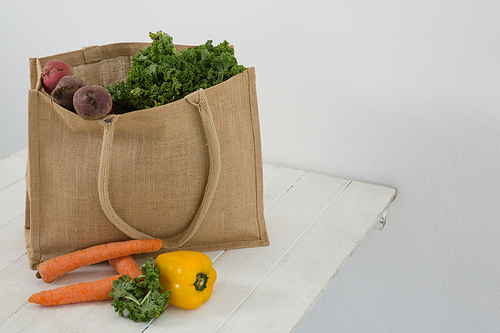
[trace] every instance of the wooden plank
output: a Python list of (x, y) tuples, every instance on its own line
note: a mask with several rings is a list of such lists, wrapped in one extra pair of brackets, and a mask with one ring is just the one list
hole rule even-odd
[(0, 314), (0, 331), (11, 332), (25, 331), (42, 332), (65, 332), (78, 320), (94, 309), (101, 302), (93, 302), (53, 307), (46, 307), (26, 302), (30, 295), (45, 290), (85, 281), (90, 281), (116, 274), (113, 268), (107, 263), (96, 264), (91, 266), (83, 267), (67, 274), (58, 280), (51, 283), (47, 283), (35, 278), (35, 272), (29, 268), (27, 256), (25, 255), (0, 272), (0, 282), (6, 284), (6, 288), (0, 289), (0, 299), (8, 299), (6, 304), (0, 303), (2, 307)]
[(9, 186), (24, 178), (25, 177), (27, 157), (28, 155), (28, 150), (29, 149), (25, 148), (1, 160), (0, 161), (0, 191)]
[(366, 235), (382, 210), (392, 202), (396, 193), (394, 189), (357, 182), (352, 182), (342, 194), (318, 219), (304, 234), (262, 281), (252, 294), (228, 320), (219, 332), (290, 332), (295, 329), (328, 284)]
[[(106, 262), (80, 268), (51, 283), (46, 283), (34, 277), (35, 271), (29, 269), (26, 255), (3, 270), (9, 273), (14, 272), (15, 276), (22, 276), (15, 285), (23, 285), (27, 287), (18, 292), (12, 300), (13, 304), (8, 304), (5, 311), (0, 314), (0, 331), (13, 332), (21, 331), (26, 332), (66, 332), (85, 317), (91, 322), (95, 322), (94, 314), (100, 315), (103, 310), (106, 315), (102, 321), (91, 325), (93, 327), (103, 325), (111, 327), (111, 331), (123, 324), (123, 332), (142, 332), (148, 323), (135, 325), (131, 320), (113, 323), (114, 318), (120, 319), (111, 305), (111, 301), (92, 302), (52, 307), (46, 307), (26, 302), (30, 295), (42, 291), (85, 281), (90, 281), (117, 274), (113, 268)], [(57, 316), (57, 323), (50, 325), (52, 316)], [(139, 259), (138, 264), (142, 266), (146, 259)], [(1, 271), (0, 276), (0, 282), (6, 278)], [(210, 256), (216, 256), (216, 252), (211, 252)], [(2, 293), (8, 291), (1, 288)], [(101, 308), (102, 304), (106, 305)]]
[(279, 200), (300, 178), (307, 173), (304, 171), (266, 164), (263, 166), (264, 182), (264, 207), (265, 211)]
[[(195, 310), (184, 310), (173, 307), (169, 308), (167, 314), (156, 320), (148, 329), (148, 333), (163, 332), (168, 330), (178, 332), (216, 332), (248, 296), (259, 282), (267, 273), (293, 245), (298, 235), (305, 231), (316, 218), (336, 197), (348, 183), (347, 180), (307, 173), (284, 195), (267, 211), (266, 219), (271, 242), (270, 247), (264, 247), (226, 251), (214, 264), (219, 276), (211, 299), (203, 306)], [(203, 318), (203, 320), (194, 320), (194, 318)]]
[[(0, 331), (8, 332), (9, 330), (4, 329), (4, 321), (13, 315), (17, 311), (27, 304), (28, 297), (32, 294), (42, 290), (46, 287), (46, 283), (35, 278), (35, 272), (29, 268), (27, 255), (22, 256), (0, 271), (0, 301)], [(10, 331), (15, 333), (15, 330)]]
[(16, 182), (8, 186), (0, 191), (0, 228), (4, 226), (20, 216), (24, 214), (25, 210), (26, 186), (24, 179), (21, 179)]
[[(162, 323), (158, 324), (158, 320), (151, 321), (153, 323), (141, 324), (134, 324), (130, 319), (121, 318), (115, 313), (110, 301), (106, 301), (97, 304), (94, 309), (89, 310), (89, 314), (80, 319), (72, 326), (70, 331), (80, 332), (103, 331), (138, 332), (142, 332), (146, 326), (153, 325), (147, 330), (149, 331), (154, 327), (162, 327)], [(274, 205), (306, 172), (302, 171), (269, 165), (264, 165), (264, 204), (265, 210)], [(170, 306), (161, 318), (166, 317), (167, 321), (177, 316), (176, 312), (183, 311), (188, 318), (197, 314), (193, 311), (186, 311)], [(214, 266), (217, 267), (217, 263), (220, 257), (223, 252), (210, 252), (206, 254), (214, 261)], [(186, 323), (181, 321), (180, 324), (184, 326)], [(192, 321), (191, 318), (186, 321)]]
[[(295, 317), (300, 318), (305, 315), (321, 292), (373, 225), (366, 225), (366, 210), (378, 208), (380, 213), (384, 205), (367, 199), (378, 196), (373, 189), (385, 191), (383, 187), (362, 183), (345, 180), (272, 165), (264, 165), (264, 202), (266, 222), (272, 246), (266, 247), (207, 253), (213, 261), (219, 275), (214, 294), (207, 304), (195, 310), (183, 310), (170, 306), (162, 317), (149, 323), (135, 323), (128, 319), (121, 318), (115, 313), (110, 301), (86, 303), (56, 307), (43, 307), (26, 302), (29, 296), (39, 291), (78, 282), (92, 280), (115, 274), (114, 270), (106, 263), (85, 267), (68, 274), (53, 283), (49, 284), (35, 278), (34, 271), (29, 268), (24, 241), (24, 207), (25, 193), (24, 176), (27, 154), (27, 148), (0, 162), (0, 250), (4, 257), (0, 261), (0, 332), (57, 332), (117, 331), (126, 332), (162, 332), (169, 329), (176, 332), (212, 332), (276, 331), (293, 329), (299, 323), (282, 324)], [(270, 324), (262, 326), (262, 318), (270, 319)], [(302, 292), (304, 284), (315, 286)], [(271, 305), (276, 303), (276, 312), (269, 311)], [(352, 202), (366, 202), (360, 207)]]
[(9, 223), (1, 227), (0, 228), (0, 271), (27, 253), (26, 252), (24, 230), (24, 213)]
[[(57, 285), (40, 284), (40, 280), (34, 279), (34, 271), (29, 269), (26, 256), (24, 234), (24, 211), (25, 189), (24, 174), (27, 155), (27, 148), (0, 161), (0, 169), (2, 176), (0, 184), (4, 186), (0, 191), (0, 250), (3, 255), (0, 260), (0, 279), (2, 293), (6, 292), (11, 289), (9, 284), (14, 281), (16, 286), (28, 285), (32, 287), (23, 288), (23, 293), (17, 293), (14, 299), (9, 297), (9, 302), (2, 302), (0, 324), (17, 311), (19, 317), (27, 311), (32, 312), (33, 305), (27, 303), (27, 298), (32, 294), (42, 290), (54, 288), (60, 285), (70, 284), (71, 280), (64, 278)], [(273, 177), (269, 183), (274, 191), (267, 192), (269, 205), (285, 192), (294, 181), (304, 173), (293, 170), (288, 171), (278, 167), (269, 166), (264, 169), (276, 176), (275, 170), (281, 170), (282, 177)], [(222, 252), (206, 253), (215, 261)], [(99, 305), (94, 303), (84, 305), (85, 308), (93, 308)], [(1, 327), (10, 327), (10, 320)], [(18, 276), (23, 278), (13, 280), (11, 276)], [(29, 310), (20, 310), (27, 305)], [(73, 316), (65, 316), (66, 321)], [(102, 276), (97, 273), (94, 278)], [(1, 294), (3, 298), (9, 296)], [(9, 286), (9, 288), (3, 288), (3, 286)]]
[(147, 329), (150, 323), (133, 322), (132, 320), (125, 318), (119, 317), (117, 313), (114, 312), (114, 308), (110, 305), (111, 301), (103, 302), (101, 306), (95, 308), (84, 317), (77, 321), (67, 332), (69, 333), (92, 332), (109, 332), (132, 333), (147, 332)]

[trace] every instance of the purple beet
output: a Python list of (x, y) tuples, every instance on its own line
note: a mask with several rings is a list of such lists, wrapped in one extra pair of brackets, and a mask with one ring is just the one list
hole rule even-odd
[(100, 86), (85, 86), (76, 91), (73, 97), (73, 104), (78, 115), (84, 119), (91, 120), (101, 118), (110, 113), (113, 104), (111, 96), (105, 88)]
[(76, 112), (73, 104), (73, 96), (77, 90), (85, 86), (85, 84), (82, 80), (75, 76), (71, 75), (67, 75), (60, 79), (60, 80), (51, 94), (52, 97), (56, 103), (71, 111)]

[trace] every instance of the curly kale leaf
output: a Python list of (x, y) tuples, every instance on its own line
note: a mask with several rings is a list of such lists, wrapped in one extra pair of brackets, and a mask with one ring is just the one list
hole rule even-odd
[(163, 292), (163, 288), (159, 282), (160, 272), (159, 268), (154, 263), (150, 257), (142, 268), (142, 274), (135, 278), (131, 279), (128, 275), (124, 275), (113, 282), (113, 289), (109, 296), (114, 298), (112, 304), (115, 308), (115, 311), (122, 317), (126, 316), (125, 312), (127, 312), (127, 317), (136, 322), (147, 322), (154, 318), (157, 318), (164, 312), (169, 301), (169, 295), (170, 291)]
[(204, 44), (187, 49), (180, 53), (176, 51), (172, 38), (167, 34), (159, 31), (155, 33), (149, 33), (153, 43), (144, 50), (141, 50), (132, 57), (132, 65), (125, 81), (119, 83), (113, 86), (106, 87), (112, 96), (114, 106), (118, 113), (124, 113), (136, 110), (154, 107), (176, 101), (201, 88), (205, 89), (220, 83), (242, 72), (247, 68), (238, 64), (234, 55), (234, 51), (226, 40), (215, 47), (210, 39)]

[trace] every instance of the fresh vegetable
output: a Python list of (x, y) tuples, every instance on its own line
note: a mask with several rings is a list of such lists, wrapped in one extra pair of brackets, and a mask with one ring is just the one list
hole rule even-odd
[(118, 113), (122, 113), (159, 106), (180, 99), (201, 88), (205, 89), (222, 82), (235, 75), (243, 72), (246, 68), (238, 64), (234, 54), (234, 49), (225, 41), (214, 47), (211, 40), (201, 45), (186, 50), (180, 53), (176, 51), (172, 37), (161, 31), (148, 34), (152, 40), (152, 44), (132, 57), (132, 66), (125, 80), (113, 86), (106, 87), (110, 93)]
[(144, 239), (142, 240), (133, 240), (121, 242), (114, 242), (95, 246), (56, 257), (40, 263), (38, 267), (38, 275), (46, 282), (51, 282), (71, 271), (78, 268), (107, 260), (121, 257), (137, 253), (150, 252), (158, 251), (162, 245), (162, 241), (158, 239)]
[(59, 305), (84, 302), (112, 299), (108, 294), (112, 291), (113, 281), (121, 277), (122, 275), (113, 276), (93, 281), (79, 283), (44, 291), (34, 294), (29, 297), (29, 302), (46, 306), (53, 305)]
[(199, 307), (211, 297), (217, 276), (216, 270), (212, 266), (212, 261), (208, 256), (200, 252), (190, 251), (177, 251), (160, 254), (155, 261), (161, 272), (160, 281), (165, 290), (170, 290), (170, 303), (175, 306), (185, 309), (193, 309)]
[(163, 291), (163, 288), (159, 281), (161, 274), (160, 270), (153, 262), (150, 257), (142, 268), (142, 274), (135, 278), (131, 279), (125, 274), (113, 282), (113, 291), (108, 295), (114, 298), (112, 304), (120, 316), (124, 318), (126, 310), (128, 318), (136, 322), (147, 322), (154, 318), (157, 318), (164, 312), (169, 301), (169, 291)]
[(113, 276), (93, 281), (74, 284), (41, 292), (30, 296), (29, 302), (46, 306), (51, 305), (60, 305), (65, 304), (113, 299), (113, 297), (109, 296), (113, 289), (113, 281), (125, 275), (131, 278), (135, 278), (142, 274), (142, 270), (131, 256), (126, 256), (108, 260), (110, 264), (120, 275)]
[(54, 89), (61, 78), (67, 75), (72, 75), (72, 70), (69, 64), (64, 61), (56, 59), (54, 59), (47, 62), (43, 67), (41, 75), (42, 77), (42, 84), (44, 88), (47, 93), (51, 94)]
[(101, 118), (109, 114), (112, 108), (113, 104), (112, 98), (109, 92), (104, 87), (98, 86), (85, 86), (76, 91), (73, 97), (73, 101), (74, 107), (78, 115), (84, 119), (91, 120)]
[(77, 90), (85, 86), (84, 81), (77, 77), (72, 75), (66, 75), (58, 82), (55, 88), (52, 92), (51, 95), (54, 101), (58, 104), (71, 111), (76, 112), (73, 104), (73, 96)]
[(131, 277), (135, 277), (139, 276), (142, 272), (141, 269), (134, 259), (129, 255), (127, 256), (121, 257), (108, 260), (111, 266), (120, 274), (124, 275), (128, 275)]

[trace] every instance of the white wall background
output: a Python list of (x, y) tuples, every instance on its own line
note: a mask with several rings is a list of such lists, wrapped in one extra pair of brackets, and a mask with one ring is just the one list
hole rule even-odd
[(352, 1), (275, 1), (271, 0), (161, 1), (31, 1), (19, 0), (3, 6), (0, 16), (0, 102), (0, 159), (27, 145), (27, 93), (29, 86), (28, 59), (79, 49), (85, 46), (125, 41), (148, 41), (148, 31), (164, 30), (179, 44), (200, 44), (211, 38), (217, 43), (225, 39), (235, 45), (237, 58), (242, 65), (256, 67), (264, 162), (397, 187), (400, 195), (390, 209), (387, 227), (381, 232), (373, 231), (336, 277), (299, 328), (299, 332), (498, 332), (500, 328), (500, 201), (500, 2), (490, 0)]

